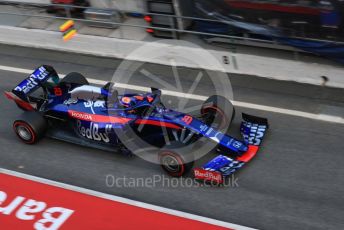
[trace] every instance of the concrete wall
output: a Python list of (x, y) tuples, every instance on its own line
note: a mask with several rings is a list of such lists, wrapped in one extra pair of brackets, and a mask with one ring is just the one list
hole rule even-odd
[(91, 5), (95, 7), (104, 8), (114, 8), (119, 9), (125, 11), (137, 12), (141, 13), (146, 12), (145, 0), (91, 0)]
[[(116, 8), (125, 11), (137, 12), (141, 13), (146, 12), (146, 6), (145, 1), (147, 0), (90, 0), (92, 6), (102, 8)], [(35, 3), (48, 4), (52, 2), (49, 0), (21, 0), (24, 3)], [(20, 0), (7, 0), (16, 2), (20, 1)]]
[(7, 0), (5, 1), (12, 2), (17, 2), (30, 3), (34, 3), (45, 4), (49, 4), (50, 2), (50, 0)]

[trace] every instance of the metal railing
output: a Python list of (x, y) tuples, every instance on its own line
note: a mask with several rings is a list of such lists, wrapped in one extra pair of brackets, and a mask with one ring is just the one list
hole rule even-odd
[[(278, 44), (277, 41), (254, 38), (250, 37), (248, 33), (243, 34), (243, 36), (236, 36), (213, 33), (202, 32), (191, 30), (186, 29), (170, 28), (147, 25), (131, 24), (119, 22), (107, 21), (106, 23), (110, 25), (119, 26), (118, 30), (121, 30), (121, 27), (128, 27), (157, 30), (169, 32), (176, 34), (176, 33), (180, 33), (198, 35), (207, 37), (227, 39), (229, 43), (235, 44), (246, 45), (269, 48), (287, 50), (297, 52), (305, 52), (294, 48)], [(77, 6), (73, 5), (59, 4), (28, 3), (16, 1), (0, 1), (0, 4), (5, 5), (28, 6), (46, 9), (49, 7), (54, 7), (64, 9), (65, 13), (63, 16), (49, 15), (40, 14), (7, 12), (0, 11), (0, 15), (13, 15), (30, 17), (41, 18), (60, 19), (65, 20), (72, 19), (76, 21), (87, 23), (104, 23), (104, 20), (88, 19), (73, 17), (72, 14), (73, 10), (78, 9), (96, 9), (105, 10), (100, 8)], [(172, 15), (152, 13), (142, 13), (142, 15), (158, 16), (163, 17), (168, 17), (174, 19), (191, 20), (198, 21), (211, 22), (222, 23), (226, 24), (227, 22), (224, 20), (207, 19), (203, 18), (192, 17)], [(307, 39), (314, 41), (321, 41), (323, 42), (328, 40), (312, 39)], [(124, 38), (122, 33), (120, 38)], [(131, 12), (122, 12), (125, 13), (133, 13)], [(344, 42), (337, 42), (343, 44)], [(294, 38), (300, 38), (299, 36)]]

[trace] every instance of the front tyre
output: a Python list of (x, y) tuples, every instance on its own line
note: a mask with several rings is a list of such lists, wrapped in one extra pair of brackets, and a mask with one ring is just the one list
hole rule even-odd
[(27, 144), (31, 145), (37, 143), (44, 135), (47, 128), (47, 123), (43, 116), (40, 114), (36, 112), (24, 112), (18, 119), (14, 121), (13, 126), (14, 131), (20, 140)]
[[(161, 150), (158, 156), (159, 158), (159, 162), (163, 170), (169, 175), (173, 177), (179, 177), (183, 176), (189, 172), (192, 168), (194, 163), (194, 160), (190, 151), (183, 151), (185, 150), (185, 146), (181, 146), (183, 145), (176, 143), (174, 143), (168, 147)], [(176, 150), (180, 150), (179, 152)]]
[(217, 129), (222, 132), (227, 133), (230, 126), (234, 118), (235, 114), (235, 109), (231, 102), (227, 99), (224, 97), (218, 95), (214, 95), (210, 97), (203, 103), (201, 110), (201, 114), (203, 122), (210, 126)]

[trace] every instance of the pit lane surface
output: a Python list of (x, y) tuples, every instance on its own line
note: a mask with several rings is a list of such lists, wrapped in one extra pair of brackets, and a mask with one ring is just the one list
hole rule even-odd
[[(49, 139), (43, 139), (38, 145), (28, 146), (19, 142), (11, 130), (12, 121), (20, 112), (13, 103), (1, 96), (0, 157), (0, 167), (119, 196), (246, 226), (262, 229), (343, 229), (344, 204), (342, 176), (344, 175), (343, 160), (343, 125), (244, 108), (237, 108), (238, 114), (242, 111), (268, 117), (271, 127), (263, 146), (256, 158), (236, 174), (238, 186), (214, 188), (204, 187), (192, 187), (168, 184), (171, 180), (167, 178), (153, 186), (142, 187), (142, 186), (133, 187), (121, 180), (117, 186), (110, 186), (105, 182), (108, 175), (118, 178), (152, 178), (156, 175), (163, 175), (159, 167), (146, 162), (138, 158), (128, 158), (123, 156)], [(247, 76), (234, 76), (233, 81), (235, 98), (247, 102), (317, 113), (341, 115), (343, 104), (343, 91), (338, 89), (326, 90), (312, 86), (256, 80), (256, 84)], [(0, 65), (31, 69), (43, 63), (55, 66), (58, 72), (65, 74), (72, 71), (78, 71), (90, 77), (102, 80), (110, 80), (118, 61), (99, 58), (71, 55), (54, 52), (1, 46), (0, 53)], [(0, 91), (12, 89), (26, 74), (8, 71), (0, 71)], [(185, 87), (192, 84), (191, 78), (193, 70), (181, 70), (185, 73), (180, 76)], [(167, 70), (160, 66), (145, 65), (145, 69), (155, 73), (166, 73)], [(147, 79), (141, 76), (133, 79), (135, 85), (150, 86)], [(196, 93), (202, 95), (209, 95), (205, 79), (204, 87), (200, 87)], [(238, 116), (232, 129), (237, 131), (240, 120)], [(165, 97), (164, 100), (170, 101), (173, 106), (174, 97)], [(206, 159), (201, 159), (197, 164), (206, 161), (211, 155)], [(192, 100), (191, 104), (201, 102)], [(123, 69), (123, 73), (131, 71)], [(164, 78), (169, 81), (169, 75)]]

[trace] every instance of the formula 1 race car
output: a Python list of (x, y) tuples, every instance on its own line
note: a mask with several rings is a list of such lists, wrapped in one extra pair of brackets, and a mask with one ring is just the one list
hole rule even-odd
[[(235, 110), (230, 101), (220, 96), (211, 96), (202, 106), (199, 116), (183, 113), (166, 108), (161, 100), (161, 90), (154, 88), (148, 93), (120, 95), (111, 81), (102, 87), (91, 86), (85, 77), (78, 73), (70, 73), (61, 80), (53, 67), (44, 65), (36, 70), (10, 92), (4, 92), (7, 98), (13, 100), (24, 113), (14, 121), (13, 128), (17, 136), (26, 144), (36, 144), (42, 137), (46, 136), (86, 146), (129, 154), (136, 151), (131, 146), (141, 148), (145, 143), (156, 147), (155, 157), (163, 169), (170, 175), (176, 177), (182, 176), (192, 169), (196, 154), (206, 147), (198, 143), (213, 143), (209, 150), (217, 149), (219, 155), (202, 167), (193, 169), (195, 178), (201, 180), (222, 183), (225, 176), (232, 174), (255, 156), (268, 127), (267, 119), (243, 114), (243, 121), (241, 125), (242, 141), (226, 134), (230, 123), (233, 119)], [(133, 142), (138, 144), (132, 146)]]

